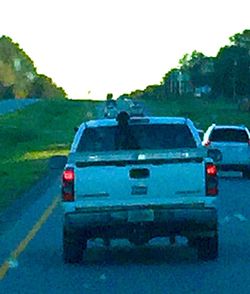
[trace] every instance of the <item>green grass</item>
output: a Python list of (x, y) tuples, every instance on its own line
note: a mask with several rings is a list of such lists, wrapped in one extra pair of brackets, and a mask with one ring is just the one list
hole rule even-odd
[(0, 186), (3, 188), (0, 197), (0, 211), (6, 207), (14, 200), (30, 187), (48, 171), (48, 159), (53, 155), (67, 155), (74, 135), (74, 127), (79, 125), (83, 121), (97, 116), (96, 109), (100, 102), (86, 101), (54, 100), (45, 100), (30, 106), (23, 110), (2, 116), (0, 116)]
[(165, 101), (144, 101), (147, 108), (155, 115), (164, 116), (164, 115), (171, 116), (182, 116), (190, 118), (195, 124), (199, 128), (206, 130), (208, 126), (213, 123), (220, 124), (244, 124), (250, 128), (250, 112), (243, 112), (238, 109), (238, 105), (235, 103), (231, 103), (221, 98), (216, 100), (205, 98), (183, 97), (179, 97), (177, 98), (170, 98)]

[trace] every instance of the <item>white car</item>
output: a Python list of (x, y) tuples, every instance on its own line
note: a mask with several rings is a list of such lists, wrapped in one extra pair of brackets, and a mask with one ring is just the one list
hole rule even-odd
[(250, 133), (247, 127), (243, 125), (239, 126), (235, 125), (220, 125), (212, 124), (207, 130), (204, 135), (203, 140), (203, 145), (209, 148), (215, 148), (221, 151), (222, 155), (222, 160), (220, 161), (219, 168), (222, 170), (228, 170), (239, 171), (243, 172), (244, 177), (250, 178)]

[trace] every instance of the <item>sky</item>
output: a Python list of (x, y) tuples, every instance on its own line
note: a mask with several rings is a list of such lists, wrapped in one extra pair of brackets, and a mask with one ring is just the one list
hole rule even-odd
[(250, 28), (250, 0), (244, 0), (111, 0), (1, 0), (0, 36), (6, 35), (19, 45), (34, 62), (38, 73), (47, 75), (59, 86), (64, 88), (70, 99), (96, 99), (101, 100), (106, 98), (107, 93), (113, 93), (115, 98), (125, 93), (130, 93), (137, 89), (145, 89), (148, 85), (159, 84), (166, 73), (173, 68), (178, 67), (179, 61), (186, 53), (190, 54), (195, 50), (201, 52), (207, 56), (216, 56), (220, 48), (230, 44), (229, 37)]

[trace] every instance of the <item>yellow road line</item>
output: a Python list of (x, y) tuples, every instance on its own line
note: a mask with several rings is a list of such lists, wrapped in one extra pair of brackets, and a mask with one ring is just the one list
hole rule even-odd
[(4, 278), (6, 274), (9, 269), (9, 260), (16, 260), (19, 256), (26, 248), (29, 243), (34, 237), (46, 221), (57, 205), (59, 201), (59, 196), (57, 196), (50, 205), (44, 212), (40, 218), (37, 222), (22, 241), (19, 244), (16, 249), (12, 252), (11, 253), (8, 259), (1, 265), (0, 270), (0, 281)]

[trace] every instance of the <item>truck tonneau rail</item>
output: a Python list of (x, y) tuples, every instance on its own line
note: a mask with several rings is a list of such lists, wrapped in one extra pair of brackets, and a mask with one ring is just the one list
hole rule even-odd
[(100, 161), (94, 161), (82, 162), (80, 161), (76, 162), (76, 167), (81, 168), (95, 166), (116, 166), (137, 165), (143, 165), (148, 164), (155, 165), (181, 163), (193, 162), (200, 163), (203, 161), (203, 158), (197, 157), (195, 158), (183, 158), (163, 159), (156, 159), (136, 160), (110, 160), (104, 161), (106, 160)]

